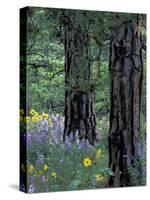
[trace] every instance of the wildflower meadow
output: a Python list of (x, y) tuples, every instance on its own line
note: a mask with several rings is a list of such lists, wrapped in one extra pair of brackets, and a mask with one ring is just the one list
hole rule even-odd
[[(21, 135), (25, 142), (27, 146), (27, 163), (21, 163), (22, 178), (27, 173), (27, 187), (29, 193), (37, 192), (60, 191), (69, 190), (92, 189), (101, 188), (106, 187), (107, 181), (108, 176), (113, 176), (113, 172), (107, 167), (108, 155), (102, 144), (105, 139), (104, 133), (102, 131), (108, 131), (108, 122), (105, 118), (98, 121), (99, 127), (103, 127), (100, 134), (99, 140), (102, 141), (95, 146), (89, 144), (88, 140), (79, 140), (78, 133), (77, 131), (74, 138), (72, 134), (66, 139), (68, 140), (63, 141), (64, 122), (64, 116), (59, 114), (49, 113), (39, 113), (33, 109), (31, 109), (28, 116), (25, 116), (22, 108), (20, 111), (20, 117), (21, 129), (27, 129), (27, 135), (24, 135), (24, 131)], [(22, 183), (22, 189), (24, 186)]]

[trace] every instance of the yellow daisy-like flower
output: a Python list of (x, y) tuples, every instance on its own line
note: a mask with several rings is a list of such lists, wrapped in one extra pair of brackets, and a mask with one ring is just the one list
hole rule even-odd
[(34, 115), (37, 116), (40, 114), (37, 112), (35, 112)]
[(20, 109), (20, 115), (23, 115), (24, 114), (24, 110), (22, 109)]
[(48, 114), (43, 112), (42, 114), (42, 118), (43, 117), (48, 120), (49, 119), (49, 115)]
[(59, 122), (59, 126), (61, 126), (63, 124), (63, 120), (60, 120)]
[(96, 151), (96, 159), (98, 159), (102, 157), (102, 151), (103, 150), (99, 149)]
[(20, 120), (19, 118), (20, 122), (22, 122), (24, 118), (22, 117), (24, 116), (20, 116)]
[(44, 164), (43, 170), (46, 171), (48, 171), (48, 165), (46, 164)]
[(33, 109), (30, 110), (30, 115), (32, 115), (32, 116), (36, 114), (37, 112)]
[(43, 119), (41, 115), (38, 115), (37, 117), (39, 122), (40, 121)]
[(31, 174), (32, 174), (32, 173), (34, 169), (34, 167), (31, 163), (28, 167), (28, 173)]
[(31, 120), (29, 116), (28, 116), (24, 118), (24, 121), (27, 123), (31, 121), (29, 120)]
[(51, 175), (52, 177), (56, 178), (57, 177), (57, 173), (56, 172), (52, 172)]
[(103, 180), (105, 178), (100, 174), (96, 174), (95, 177), (96, 181), (99, 182)]
[(50, 125), (51, 125), (52, 127), (53, 123), (50, 117), (48, 120)]
[(31, 120), (32, 118), (32, 122), (37, 122), (38, 120), (37, 116), (32, 116)]
[(83, 164), (86, 168), (87, 167), (91, 166), (92, 162), (92, 160), (88, 157), (87, 157), (83, 160)]

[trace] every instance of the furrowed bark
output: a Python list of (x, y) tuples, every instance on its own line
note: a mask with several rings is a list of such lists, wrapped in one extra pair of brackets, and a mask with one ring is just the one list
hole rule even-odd
[[(137, 23), (129, 22), (124, 24), (117, 35), (113, 39), (111, 42), (111, 46), (110, 51), (111, 51), (110, 60), (111, 91), (111, 104), (110, 119), (109, 142), (109, 166), (116, 175), (109, 178), (109, 186), (127, 186), (132, 185), (130, 177), (129, 169), (137, 162), (138, 162), (141, 156), (140, 129), (140, 102), (141, 96), (142, 74), (143, 69), (142, 62), (142, 54), (141, 43), (140, 26), (139, 22)], [(140, 165), (137, 170), (141, 170)]]
[(88, 60), (89, 54), (89, 49), (90, 41), (87, 28), (87, 20), (83, 14), (82, 19), (82, 23), (79, 22), (77, 17), (78, 13), (68, 12), (65, 13), (64, 20), (65, 47), (65, 82), (68, 87), (65, 92), (65, 120), (64, 139), (72, 133), (74, 137), (77, 130), (79, 134), (79, 139), (88, 139), (91, 144), (93, 144), (96, 138), (95, 128), (96, 124), (95, 115), (93, 109), (93, 92), (90, 86), (91, 80), (91, 65), (89, 59)]

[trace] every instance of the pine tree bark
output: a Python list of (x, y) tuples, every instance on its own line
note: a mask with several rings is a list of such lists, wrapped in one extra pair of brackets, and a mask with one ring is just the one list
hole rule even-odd
[[(129, 171), (130, 167), (135, 165), (140, 159), (141, 155), (140, 130), (140, 101), (141, 97), (142, 75), (143, 68), (142, 63), (141, 34), (140, 36), (140, 23), (129, 22), (124, 24), (116, 35), (111, 42), (110, 55), (110, 65), (111, 87), (111, 104), (110, 119), (109, 142), (109, 166), (116, 175), (109, 178), (109, 186), (128, 186), (132, 184)], [(140, 164), (138, 169), (140, 173), (141, 168)]]
[[(65, 94), (65, 120), (64, 139), (72, 133), (75, 136), (76, 131), (78, 131), (79, 139), (88, 139), (91, 144), (93, 144), (96, 138), (95, 128), (96, 124), (95, 115), (93, 109), (93, 94), (91, 78), (91, 65), (89, 59), (89, 49), (90, 41), (87, 28), (87, 20), (83, 13), (78, 12), (69, 11), (65, 13), (64, 19), (65, 49), (65, 83), (67, 87)], [(78, 16), (82, 14), (82, 18)]]

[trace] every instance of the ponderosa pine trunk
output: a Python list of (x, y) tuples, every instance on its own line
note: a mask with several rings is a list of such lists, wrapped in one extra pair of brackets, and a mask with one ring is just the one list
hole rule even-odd
[(91, 65), (89, 59), (89, 49), (90, 41), (88, 33), (88, 24), (87, 19), (83, 11), (76, 12), (78, 11), (66, 11), (64, 18), (64, 23), (65, 45), (64, 44), (65, 52), (65, 82), (66, 86), (65, 97), (65, 122), (64, 135), (64, 139), (72, 133), (74, 137), (77, 130), (80, 138), (78, 139), (88, 139), (91, 144), (93, 144), (96, 138), (95, 128), (96, 122), (94, 113), (93, 108), (93, 95), (91, 79)]
[[(110, 119), (109, 142), (109, 166), (116, 175), (109, 178), (109, 186), (127, 186), (132, 185), (131, 179), (129, 171), (131, 167), (135, 165), (140, 159), (141, 155), (140, 130), (140, 101), (141, 97), (142, 75), (143, 68), (142, 63), (141, 35), (140, 33), (140, 23), (126, 22), (122, 27), (116, 35), (111, 42), (110, 55), (110, 65), (111, 87), (111, 104)], [(140, 174), (141, 168), (139, 164), (137, 171), (138, 170)]]

